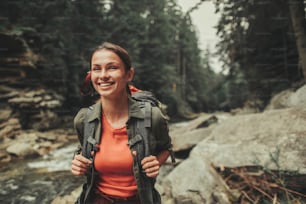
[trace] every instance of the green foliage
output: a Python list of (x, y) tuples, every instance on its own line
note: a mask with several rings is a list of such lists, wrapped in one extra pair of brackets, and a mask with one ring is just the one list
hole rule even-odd
[(210, 87), (217, 76), (210, 68), (208, 59), (203, 64), (203, 59), (210, 54), (204, 55), (199, 48), (197, 36), (189, 14), (184, 15), (174, 0), (136, 1), (102, 0), (93, 0), (89, 2), (84, 0), (73, 1), (69, 0), (42, 1), (37, 0), (29, 1), (17, 0), (13, 1), (1, 1), (0, 6), (1, 16), (4, 21), (0, 28), (0, 32), (10, 32), (24, 38), (34, 52), (40, 55), (41, 59), (37, 66), (39, 71), (39, 78), (43, 85), (51, 87), (66, 97), (66, 105), (70, 108), (79, 105), (80, 100), (79, 87), (89, 68), (89, 59), (92, 49), (107, 40), (125, 47), (130, 53), (136, 73), (133, 83), (141, 89), (153, 91), (161, 101), (167, 104), (170, 114), (174, 115), (178, 113), (179, 104), (185, 104), (186, 108), (195, 111), (211, 110), (216, 107), (217, 100), (211, 100), (213, 88)]
[[(229, 74), (228, 81), (237, 81), (236, 75), (242, 75), (247, 83), (246, 85), (248, 89), (244, 91), (244, 97), (253, 99), (256, 98), (261, 100), (266, 104), (273, 94), (289, 87), (303, 78), (299, 67), (298, 56), (294, 34), (292, 29), (292, 25), (288, 1), (282, 0), (260, 1), (246, 0), (238, 1), (232, 0), (222, 1), (216, 0), (217, 12), (220, 12), (221, 16), (218, 26), (218, 34), (222, 40), (219, 45), (219, 53), (222, 57), (225, 66)], [(240, 104), (234, 101), (230, 106), (235, 107)]]

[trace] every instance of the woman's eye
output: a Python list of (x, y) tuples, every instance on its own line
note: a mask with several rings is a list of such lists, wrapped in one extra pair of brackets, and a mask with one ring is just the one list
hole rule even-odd
[(93, 67), (92, 70), (95, 71), (99, 71), (101, 69), (98, 67)]
[(115, 66), (112, 66), (108, 67), (108, 69), (117, 69), (119, 67)]

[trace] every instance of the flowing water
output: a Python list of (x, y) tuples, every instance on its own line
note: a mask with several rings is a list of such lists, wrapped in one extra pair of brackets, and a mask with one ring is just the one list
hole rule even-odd
[(83, 183), (83, 178), (73, 176), (70, 172), (70, 165), (74, 149), (75, 151), (76, 144), (72, 144), (52, 152), (40, 159), (36, 159), (11, 162), (5, 166), (1, 166), (0, 171), (0, 180), (1, 184), (0, 191), (0, 204), (29, 204), (27, 203), (38, 204), (50, 203), (55, 197), (69, 194)]
[[(70, 172), (70, 167), (72, 156), (77, 144), (75, 143), (56, 150), (47, 155), (42, 158), (36, 159), (29, 159), (13, 161), (4, 166), (0, 166), (0, 204), (49, 204), (53, 201), (55, 197), (61, 196), (69, 194), (84, 182), (84, 178), (73, 176)], [(171, 128), (184, 125), (184, 122), (169, 126)]]

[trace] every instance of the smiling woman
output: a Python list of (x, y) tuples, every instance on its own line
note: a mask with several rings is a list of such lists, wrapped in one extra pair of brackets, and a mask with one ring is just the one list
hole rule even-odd
[[(144, 104), (132, 97), (130, 93), (129, 83), (132, 81), (134, 74), (134, 69), (127, 51), (118, 45), (106, 42), (95, 49), (91, 57), (91, 68), (89, 74), (86, 79), (91, 81), (84, 84), (92, 87), (99, 96), (97, 102), (90, 109), (84, 108), (79, 111), (74, 120), (75, 127), (81, 144), (83, 144), (83, 138), (90, 138), (94, 147), (92, 153), (88, 155), (79, 153), (74, 156), (71, 167), (71, 171), (74, 175), (79, 176), (87, 175), (88, 182), (84, 184), (83, 191), (78, 199), (77, 203), (101, 203), (106, 204), (110, 203), (127, 204), (161, 204), (160, 194), (154, 188), (155, 180), (159, 173), (160, 166), (165, 162), (168, 157), (171, 146), (171, 140), (168, 133), (167, 121), (159, 109), (147, 103), (145, 105), (150, 111), (144, 110)], [(149, 116), (152, 123), (151, 134), (140, 134), (137, 129), (144, 129), (144, 122), (140, 123), (140, 120), (144, 121)], [(91, 136), (85, 128), (92, 124), (95, 126), (95, 132)]]
[[(91, 62), (91, 80), (95, 89), (101, 97), (102, 103), (107, 104), (110, 98), (111, 100), (111, 104), (113, 99), (111, 98), (116, 97), (122, 98), (124, 95), (127, 100), (127, 94), (126, 87), (127, 83), (131, 81), (133, 77), (134, 73), (134, 69), (126, 66), (119, 56), (112, 51), (106, 50), (108, 49), (103, 49), (98, 50), (93, 54)], [(123, 100), (118, 100), (119, 103)]]

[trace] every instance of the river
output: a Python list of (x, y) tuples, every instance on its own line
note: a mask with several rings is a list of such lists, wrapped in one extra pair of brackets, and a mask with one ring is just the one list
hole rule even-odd
[(76, 144), (71, 144), (71, 145), (58, 149), (39, 159), (27, 159), (20, 161), (15, 161), (7, 164), (7, 165), (0, 168), (1, 175), (0, 176), (1, 187), (0, 192), (0, 203), (3, 204), (49, 204), (55, 197), (68, 194), (83, 183), (83, 178), (73, 176), (70, 172), (70, 165), (74, 150), (75, 150)]
[[(61, 196), (69, 194), (78, 187), (81, 186), (84, 181), (84, 177), (79, 177), (73, 176), (70, 172), (70, 165), (77, 143), (75, 143), (55, 150), (40, 158), (32, 159), (16, 160), (0, 167), (0, 180), (1, 184), (0, 193), (0, 204), (49, 204), (53, 201), (55, 197)], [(181, 122), (183, 123), (176, 123), (169, 126), (170, 129), (184, 126), (188, 123)]]

